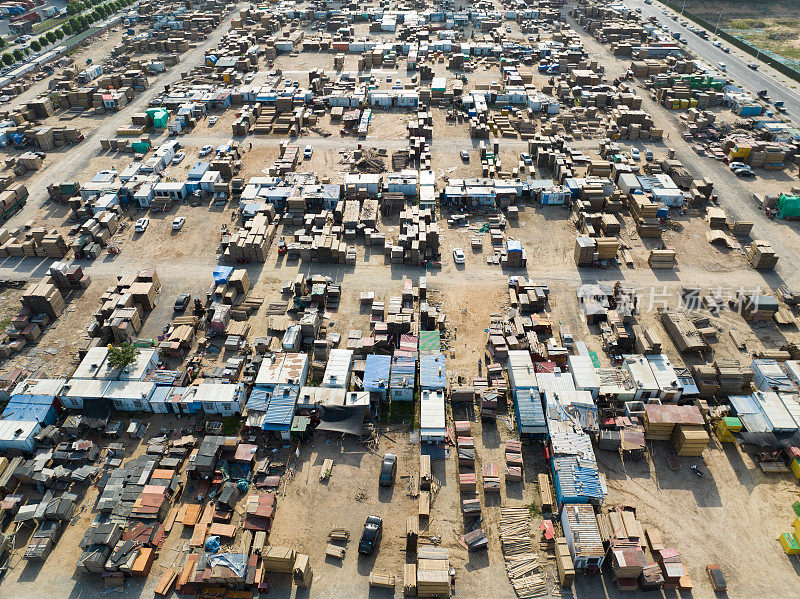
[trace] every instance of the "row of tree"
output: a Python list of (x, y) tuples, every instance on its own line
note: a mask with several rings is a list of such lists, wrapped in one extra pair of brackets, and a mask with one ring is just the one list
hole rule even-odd
[[(28, 46), (16, 49), (12, 52), (6, 52), (0, 58), (4, 64), (8, 66), (23, 60), (32, 51), (37, 52), (65, 37), (83, 32), (95, 23), (112, 15), (133, 3), (135, 0), (111, 0), (104, 3), (100, 0), (71, 1), (67, 6), (67, 13), (71, 17), (59, 27), (51, 29), (37, 39), (32, 40)], [(0, 48), (5, 47), (5, 41), (0, 38)]]

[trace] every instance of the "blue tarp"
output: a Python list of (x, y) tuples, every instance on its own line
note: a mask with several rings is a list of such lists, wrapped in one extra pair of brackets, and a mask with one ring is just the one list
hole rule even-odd
[(263, 388), (256, 387), (251, 392), (246, 405), (246, 409), (249, 411), (266, 412), (267, 410), (269, 399), (271, 392)]
[(55, 424), (58, 418), (58, 415), (54, 406), (55, 399), (53, 396), (39, 395), (13, 395), (0, 417), (4, 420), (12, 420), (31, 421), (46, 425)]
[(213, 269), (213, 276), (215, 284), (223, 284), (227, 283), (234, 269), (232, 267), (224, 266), (219, 266)]
[(601, 502), (604, 496), (596, 464), (578, 458), (574, 456), (565, 456), (561, 457), (554, 457), (551, 461), (556, 495), (559, 506), (572, 503), (580, 503)]

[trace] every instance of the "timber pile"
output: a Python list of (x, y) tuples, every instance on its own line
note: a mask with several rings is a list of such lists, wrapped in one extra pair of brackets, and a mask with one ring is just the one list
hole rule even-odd
[(528, 510), (524, 508), (501, 508), (500, 531), (500, 539), (505, 561), (506, 571), (510, 581), (518, 597), (525, 599), (544, 596), (548, 594), (546, 583), (537, 555), (533, 553), (530, 530), (530, 516)]
[(363, 149), (360, 157), (354, 160), (352, 164), (353, 172), (379, 174), (386, 171), (386, 167), (384, 159), (379, 155), (377, 150), (371, 149)]

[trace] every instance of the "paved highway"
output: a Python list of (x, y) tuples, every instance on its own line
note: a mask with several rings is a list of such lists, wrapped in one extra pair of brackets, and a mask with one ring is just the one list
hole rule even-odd
[[(642, 0), (624, 0), (625, 5), (634, 9), (641, 8), (645, 17), (656, 16), (661, 24), (666, 24), (671, 32), (677, 31), (690, 42), (685, 47), (714, 67), (720, 62), (727, 66), (726, 74), (736, 85), (755, 95), (760, 90), (767, 90), (769, 97), (773, 100), (783, 100), (787, 115), (796, 123), (800, 123), (800, 95), (772, 75), (781, 76), (765, 63), (758, 61), (752, 56), (745, 53), (744, 57), (734, 54), (734, 47), (730, 53), (726, 53), (713, 45), (711, 39), (705, 40), (696, 35), (680, 24), (686, 18), (679, 18), (678, 23), (670, 18), (673, 14), (679, 14), (655, 0), (649, 6)], [(751, 62), (758, 62), (759, 70), (752, 70), (746, 65)], [(661, 14), (663, 9), (667, 9), (668, 15)], [(700, 26), (689, 20), (689, 25)], [(709, 31), (710, 37), (713, 38), (713, 31)]]

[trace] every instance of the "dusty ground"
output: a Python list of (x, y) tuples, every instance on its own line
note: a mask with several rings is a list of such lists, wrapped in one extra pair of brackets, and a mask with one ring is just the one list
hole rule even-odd
[[(487, 233), (480, 252), (472, 252), (470, 241), (487, 217), (476, 213), (465, 228), (451, 228), (440, 218), (442, 267), (428, 270), (387, 264), (382, 253), (359, 242), (357, 266), (286, 262), (273, 247), (265, 263), (246, 265), (255, 292), (277, 302), (281, 285), (300, 272), (325, 274), (342, 283), (343, 299), (326, 324), (338, 333), (369, 328), (367, 315), (359, 308), (359, 293), (371, 289), (381, 301), (400, 294), (404, 280), (427, 276), (430, 298), (448, 315), (449, 374), (470, 380), (477, 375), (476, 359), (483, 355), (489, 318), (507, 304), (507, 276), (522, 274), (549, 283), (551, 320), (568, 322), (574, 335), (608, 363), (595, 327), (586, 326), (574, 293), (582, 283), (623, 281), (640, 289), (647, 305), (639, 320), (660, 330), (654, 308), (664, 300), (674, 306), (680, 284), (735, 290), (800, 283), (795, 263), (798, 224), (765, 220), (749, 199), (753, 191), (794, 186), (794, 174), (774, 173), (750, 183), (737, 180), (722, 164), (698, 158), (679, 137), (680, 116), (656, 106), (639, 90), (657, 125), (673, 133), (670, 143), (636, 143), (661, 155), (671, 146), (696, 176), (710, 177), (730, 217), (755, 222), (753, 237), (769, 239), (782, 258), (775, 274), (752, 271), (737, 250), (722, 251), (706, 243), (707, 223), (696, 213), (675, 217), (679, 226), (664, 232), (664, 242), (678, 249), (677, 271), (651, 271), (645, 262), (654, 242), (637, 237), (631, 218), (623, 215), (623, 241), (630, 245), (635, 267), (611, 266), (605, 270), (577, 269), (572, 258), (575, 228), (567, 208), (522, 206), (519, 223), (509, 223), (505, 235), (521, 241), (529, 256), (527, 269), (506, 269), (485, 264), (492, 247)], [(635, 504), (645, 525), (659, 527), (666, 542), (677, 547), (689, 567), (697, 598), (713, 596), (702, 570), (706, 563), (720, 563), (735, 597), (785, 597), (795, 595), (798, 562), (783, 555), (774, 538), (790, 527), (796, 483), (788, 477), (766, 479), (749, 456), (732, 447), (711, 446), (701, 460), (684, 460), (676, 473), (665, 468), (665, 444), (654, 442), (647, 462), (623, 463), (613, 454), (598, 453), (608, 483), (610, 503)], [(405, 517), (416, 510), (416, 500), (408, 495), (408, 477), (417, 473), (419, 449), (406, 427), (396, 426), (380, 435), (377, 449), (323, 435), (301, 445), (296, 461), (286, 447), (276, 454), (292, 466), (282, 488), (271, 542), (309, 553), (316, 578), (310, 593), (291, 591), (286, 578), (274, 577), (271, 591), (278, 596), (367, 596), (366, 575), (373, 569), (401, 574)], [(179, 292), (201, 297), (210, 285), (221, 225), (232, 223), (232, 208), (181, 205), (166, 214), (152, 215), (148, 231), (135, 237), (130, 223), (144, 213), (130, 212), (128, 226), (116, 236), (123, 253), (84, 264), (93, 281), (89, 289), (70, 298), (67, 313), (48, 329), (39, 343), (5, 364), (53, 374), (67, 373), (103, 290), (120, 274), (156, 265), (163, 285), (156, 309), (146, 318), (141, 338), (156, 338), (173, 316), (172, 303)], [(504, 572), (498, 537), (499, 506), (536, 503), (535, 475), (547, 469), (537, 448), (525, 448), (525, 483), (503, 487), (500, 497), (484, 497), (484, 522), (490, 541), (489, 552), (470, 556), (456, 541), (463, 531), (458, 508), (457, 466), (452, 455), (433, 464), (439, 487), (426, 533), (448, 548), (457, 571), (456, 597), (513, 596)], [(42, 203), (44, 185), (56, 180), (85, 180), (104, 168), (124, 169), (133, 157), (99, 152), (99, 140), (142, 108), (162, 85), (177, 80), (177, 71), (200, 60), (212, 37), (118, 115), (108, 115), (90, 127), (88, 140), (68, 153), (53, 153), (46, 169), (31, 176), (32, 201), (12, 222), (15, 227), (32, 218), (63, 229), (70, 225), (65, 208)], [(41, 570), (14, 559), (0, 590), (0, 597), (60, 596), (89, 597), (104, 594), (97, 585), (73, 574), (75, 545), (90, 521), (95, 489), (89, 489), (81, 513)], [(331, 136), (305, 130), (294, 143), (314, 145), (314, 155), (298, 167), (339, 181), (346, 168), (339, 149), (353, 150), (357, 144), (391, 150), (406, 146), (405, 121), (411, 113), (376, 111), (367, 139), (342, 138), (326, 114), (318, 126)], [(444, 110), (434, 108), (433, 166), (440, 186), (447, 177), (480, 176), (477, 141), (469, 139), (467, 125), (446, 123)], [(709, 355), (750, 360), (735, 348), (727, 330), (736, 328), (747, 340), (749, 351), (799, 339), (797, 329), (780, 330), (772, 325), (752, 326), (733, 312), (711, 319), (720, 332)], [(231, 109), (213, 127), (206, 120), (180, 139), (187, 157), (168, 172), (176, 178), (194, 163), (200, 146), (228, 141), (236, 110)], [(163, 568), (181, 564), (188, 532), (178, 525), (169, 537), (149, 579), (128, 583), (124, 595), (150, 597)], [(514, 437), (505, 415), (494, 426), (472, 421), (479, 462), (503, 462), (503, 441)], [(279, 136), (249, 136), (244, 141), (243, 178), (261, 175), (278, 156)], [(331, 54), (280, 55), (273, 66), (305, 84), (310, 67), (332, 68)], [(359, 559), (355, 548), (365, 517), (372, 512), (384, 517), (386, 528), (380, 549), (373, 558)], [(343, 563), (323, 559), (327, 532), (338, 525), (350, 529), (351, 539)], [(610, 580), (578, 576), (574, 597), (619, 596)], [(376, 486), (381, 455), (388, 450), (400, 456), (397, 484), (389, 491)], [(0, 264), (1, 277), (44, 275), (44, 261), (7, 259)], [(611, 79), (628, 66), (578, 29), (590, 55), (598, 56)], [(499, 153), (505, 170), (516, 164), (526, 142), (503, 139)], [(16, 311), (18, 291), (0, 294), (0, 323)], [(388, 77), (410, 80), (402, 60), (394, 70), (372, 70), (383, 88)], [(470, 83), (498, 80), (498, 65), (487, 65), (470, 75)], [(663, 333), (664, 350), (675, 364), (693, 364), (700, 358), (680, 356)], [(252, 337), (268, 334), (264, 309), (251, 318)], [(318, 481), (319, 467), (325, 458), (335, 459), (333, 476), (326, 485)], [(162, 426), (183, 427), (189, 423), (152, 417), (150, 434), (157, 434)], [(466, 249), (467, 265), (455, 266), (451, 257), (454, 246)], [(178, 214), (188, 219), (181, 233), (172, 233), (168, 223)], [(396, 218), (380, 222), (387, 234), (397, 233)], [(771, 586), (764, 591), (762, 563), (769, 563)], [(588, 152), (596, 148), (596, 139), (572, 144)], [(442, 62), (434, 64), (436, 75), (453, 77)], [(688, 468), (697, 461), (706, 474), (700, 480)], [(473, 418), (469, 411), (456, 408), (453, 419)], [(462, 164), (457, 154), (470, 149), (471, 162)], [(355, 56), (347, 56), (344, 69), (355, 71)], [(188, 488), (181, 501), (193, 501), (195, 488)], [(216, 355), (207, 358), (207, 366), (223, 358)], [(130, 444), (130, 456), (144, 448)], [(365, 35), (364, 25), (358, 24), (356, 36)], [(113, 35), (99, 44), (113, 45)]]

